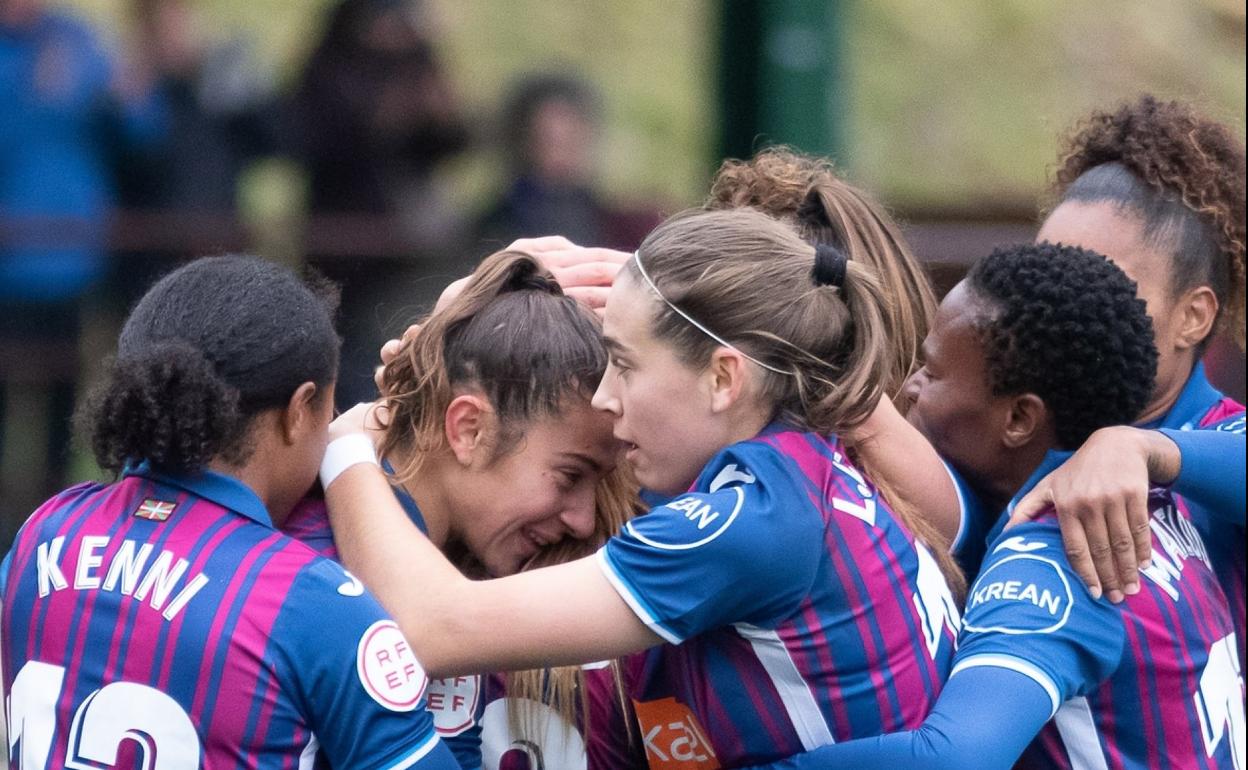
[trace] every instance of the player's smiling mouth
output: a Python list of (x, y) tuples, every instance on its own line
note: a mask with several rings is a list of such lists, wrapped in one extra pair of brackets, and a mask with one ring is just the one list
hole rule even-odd
[(538, 550), (544, 548), (552, 542), (530, 527), (526, 527), (521, 530), (521, 534)]

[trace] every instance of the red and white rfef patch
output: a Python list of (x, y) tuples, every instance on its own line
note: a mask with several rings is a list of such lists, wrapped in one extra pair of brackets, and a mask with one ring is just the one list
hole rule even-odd
[(481, 691), (481, 676), (466, 676), (432, 680), (428, 688), (426, 709), (433, 715), (436, 731), (445, 738), (461, 734), (476, 724), (476, 713)]
[(392, 620), (382, 620), (374, 623), (363, 633), (357, 649), (357, 672), (364, 689), (379, 704), (391, 711), (406, 712), (415, 709), (419, 703), (429, 681), (426, 673), (409, 646), (398, 626)]
[(147, 519), (152, 521), (163, 522), (169, 518), (176, 506), (174, 502), (163, 501), (152, 498), (146, 498), (135, 511), (133, 515), (139, 518)]

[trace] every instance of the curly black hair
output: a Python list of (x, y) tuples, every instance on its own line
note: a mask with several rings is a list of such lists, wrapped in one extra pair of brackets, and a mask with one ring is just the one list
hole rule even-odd
[(1138, 215), (1144, 223), (1146, 236), (1173, 254), (1170, 289), (1174, 297), (1195, 286), (1209, 285), (1220, 301), (1219, 327), (1227, 329), (1242, 349), (1245, 342), (1245, 145), (1229, 127), (1200, 115), (1188, 103), (1160, 101), (1147, 95), (1111, 111), (1095, 112), (1079, 123), (1065, 141), (1055, 181), (1056, 201), (1109, 201)]
[(1137, 297), (1135, 284), (1115, 264), (1094, 251), (1042, 242), (998, 249), (974, 265), (966, 278), (971, 292), (992, 308), (977, 324), (984, 347), (990, 384), (995, 395), (1034, 393), (1042, 399), (1053, 416), (1059, 448), (1077, 449), (1097, 428), (1133, 422), (1148, 402), (1154, 386), (1157, 358), (1152, 326), (1143, 301)]
[(89, 395), (77, 417), (80, 429), (88, 434), (98, 465), (117, 472), (130, 464), (145, 461), (162, 470), (181, 472), (197, 471), (215, 457), (240, 465), (249, 455), (248, 429), (255, 414), (285, 405), (301, 383), (311, 381), (322, 387), (336, 379), (339, 341), (332, 322), (337, 294), (323, 282), (309, 286), (284, 267), (250, 256), (200, 258), (160, 279), (135, 306), (122, 329), (117, 353), (103, 382)]

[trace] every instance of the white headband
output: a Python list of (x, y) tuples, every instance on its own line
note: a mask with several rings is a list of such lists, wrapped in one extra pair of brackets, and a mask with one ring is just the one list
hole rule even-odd
[(670, 309), (713, 340), (723, 346), (732, 349), (748, 360), (769, 371), (786, 376), (792, 376), (791, 372), (776, 367), (763, 362), (755, 358), (724, 339), (682, 310), (664, 296), (650, 277), (641, 262), (639, 252), (635, 251), (633, 255), (634, 261), (641, 276), (649, 287)]

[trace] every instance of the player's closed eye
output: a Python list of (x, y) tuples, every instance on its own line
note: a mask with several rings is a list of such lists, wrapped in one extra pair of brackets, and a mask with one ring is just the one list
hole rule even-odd
[(558, 469), (556, 475), (558, 480), (557, 482), (561, 489), (568, 490), (573, 488), (584, 478), (584, 474), (580, 470)]

